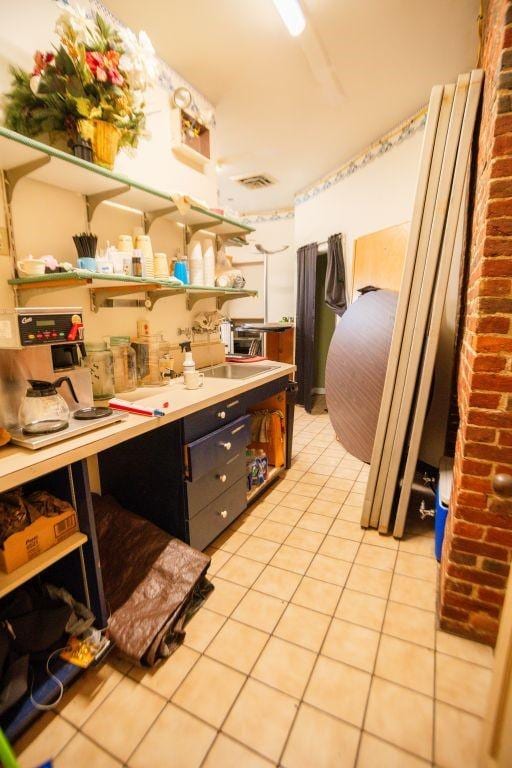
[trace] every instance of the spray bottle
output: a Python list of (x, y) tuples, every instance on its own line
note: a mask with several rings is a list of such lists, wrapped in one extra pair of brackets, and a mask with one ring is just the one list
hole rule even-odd
[(180, 344), (181, 351), (184, 352), (183, 373), (184, 375), (189, 372), (194, 372), (196, 369), (195, 362), (192, 356), (191, 345), (191, 341), (185, 341)]

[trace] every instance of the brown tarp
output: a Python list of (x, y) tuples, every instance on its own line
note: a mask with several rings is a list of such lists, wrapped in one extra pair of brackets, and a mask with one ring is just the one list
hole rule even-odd
[(110, 610), (109, 635), (119, 649), (134, 662), (151, 667), (162, 657), (169, 656), (183, 640), (187, 609), (198, 586), (203, 581), (210, 562), (210, 557), (168, 534), (147, 520), (124, 509), (111, 497), (101, 497), (94, 495), (93, 499), (105, 593)]

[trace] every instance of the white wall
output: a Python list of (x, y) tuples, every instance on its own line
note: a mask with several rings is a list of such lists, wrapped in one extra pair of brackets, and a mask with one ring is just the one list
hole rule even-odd
[(295, 241), (297, 247), (312, 242), (326, 240), (329, 235), (342, 232), (346, 238), (346, 260), (348, 275), (351, 275), (353, 248), (354, 240), (363, 235), (411, 220), (423, 133), (423, 129), (417, 132), (362, 168), (320, 194), (295, 207)]
[[(258, 299), (247, 299), (230, 302), (226, 306), (229, 310), (230, 316), (234, 318), (246, 317), (264, 317), (264, 274), (263, 257), (259, 255), (255, 248), (256, 242), (269, 250), (277, 250), (288, 245), (285, 251), (268, 256), (268, 315), (266, 319), (269, 322), (279, 321), (282, 316), (295, 316), (295, 300), (294, 287), (296, 267), (296, 261), (294, 241), (294, 218), (280, 218), (274, 221), (271, 216), (266, 217), (257, 215), (246, 217), (245, 221), (256, 230), (249, 236), (250, 244), (242, 248), (227, 248), (228, 253), (233, 257), (234, 266), (243, 270), (247, 283), (247, 288), (260, 291)], [(246, 262), (261, 262), (256, 264)]]

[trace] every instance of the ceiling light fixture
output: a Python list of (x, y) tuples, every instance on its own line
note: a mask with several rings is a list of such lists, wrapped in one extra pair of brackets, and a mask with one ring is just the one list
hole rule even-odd
[(306, 27), (306, 21), (304, 15), (298, 0), (273, 0), (275, 6), (291, 36), (295, 37), (300, 35)]

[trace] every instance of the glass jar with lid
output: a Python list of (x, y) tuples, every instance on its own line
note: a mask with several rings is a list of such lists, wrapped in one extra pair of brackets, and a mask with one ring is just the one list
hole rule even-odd
[(113, 357), (113, 364), (114, 386), (116, 392), (123, 392), (135, 390), (137, 386), (136, 359), (136, 355), (134, 350), (128, 337), (110, 337), (110, 346)]
[(90, 369), (92, 382), (93, 396), (95, 400), (101, 400), (110, 399), (114, 394), (114, 374), (113, 355), (105, 342), (86, 342), (86, 357), (83, 364)]
[(138, 337), (132, 343), (136, 356), (137, 378), (139, 386), (160, 386), (165, 382), (164, 371), (166, 368), (164, 361), (171, 361), (171, 343), (165, 340), (162, 333), (151, 334), (151, 335)]

